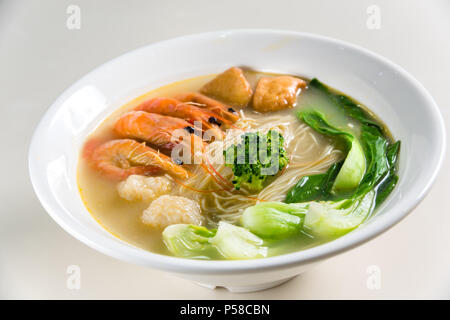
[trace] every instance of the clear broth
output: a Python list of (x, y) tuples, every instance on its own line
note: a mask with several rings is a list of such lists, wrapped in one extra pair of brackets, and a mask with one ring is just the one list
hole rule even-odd
[[(149, 204), (144, 202), (130, 202), (119, 197), (115, 183), (105, 179), (92, 170), (84, 158), (80, 157), (78, 169), (78, 184), (82, 200), (94, 219), (110, 233), (126, 242), (143, 249), (160, 254), (171, 255), (163, 243), (160, 230), (156, 230), (142, 223), (140, 217)], [(173, 83), (148, 92), (126, 104), (115, 111), (97, 127), (87, 140), (93, 138), (103, 141), (118, 138), (113, 132), (113, 125), (117, 118), (126, 112), (134, 108), (142, 102), (152, 97), (171, 97), (181, 92), (197, 91), (205, 83), (212, 79), (216, 75), (208, 75)], [(300, 93), (296, 108), (277, 112), (281, 116), (289, 114), (293, 116), (291, 121), (300, 123), (295, 116), (296, 110), (313, 107), (327, 114), (334, 124), (342, 128), (353, 128), (358, 130), (358, 124), (353, 120), (341, 114), (315, 89), (307, 88)], [(332, 238), (317, 238), (302, 232), (301, 234), (278, 243), (274, 246), (268, 243), (269, 255), (275, 255), (302, 250), (333, 240)], [(272, 76), (246, 69), (246, 75), (253, 87), (255, 87), (258, 79), (262, 76)], [(333, 141), (312, 130), (311, 134), (323, 144), (333, 144)], [(251, 107), (246, 107), (245, 114), (257, 119), (266, 116), (252, 111)], [(320, 150), (316, 151), (312, 150), (309, 155), (310, 159), (304, 159), (313, 161)], [(211, 259), (221, 259), (212, 255)], [(250, 201), (248, 206), (254, 205)], [(206, 257), (197, 257), (201, 259)]]

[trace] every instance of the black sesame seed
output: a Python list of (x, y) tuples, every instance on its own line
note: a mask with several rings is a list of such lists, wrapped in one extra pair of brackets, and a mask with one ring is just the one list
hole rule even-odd
[(216, 117), (211, 116), (208, 120), (209, 122), (210, 123), (215, 124), (219, 126), (221, 126), (222, 123), (218, 121)]
[(236, 112), (233, 108), (229, 107), (231, 108), (228, 108), (228, 111), (232, 113), (236, 113)]
[(188, 126), (184, 128), (187, 132), (191, 133), (191, 134), (195, 132), (194, 128), (192, 126)]

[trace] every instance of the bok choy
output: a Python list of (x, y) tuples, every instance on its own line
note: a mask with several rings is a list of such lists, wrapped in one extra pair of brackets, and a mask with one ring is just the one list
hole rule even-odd
[(205, 256), (216, 249), (210, 244), (210, 239), (216, 234), (216, 230), (209, 230), (206, 228), (201, 226), (185, 224), (175, 224), (166, 227), (162, 234), (163, 240), (166, 246), (173, 255), (181, 257), (195, 257), (199, 258)]
[(383, 132), (382, 126), (366, 111), (346, 96), (334, 93), (316, 79), (312, 79), (310, 87), (320, 90), (341, 111), (347, 116), (358, 122), (360, 127), (360, 132), (348, 128), (344, 130), (333, 125), (328, 122), (325, 115), (316, 110), (304, 110), (298, 113), (298, 117), (313, 129), (322, 134), (339, 140), (344, 143), (347, 155), (344, 161), (332, 165), (326, 173), (307, 176), (302, 177), (298, 182), (286, 195), (285, 206), (273, 202), (258, 204), (245, 210), (241, 219), (242, 225), (263, 238), (285, 238), (302, 231), (320, 237), (338, 237), (358, 227), (389, 194), (395, 186), (398, 180), (396, 165), (401, 142), (390, 143), (389, 139)]
[(163, 232), (163, 240), (170, 252), (174, 255), (179, 257), (202, 258), (207, 259), (212, 256), (220, 256), (227, 259), (242, 259), (261, 258), (267, 256), (267, 247), (263, 247), (263, 240), (248, 230), (244, 228), (221, 221), (218, 226), (218, 229), (207, 229), (206, 227), (186, 224), (177, 224), (166, 227)]
[(324, 95), (341, 111), (348, 116), (352, 118), (365, 125), (372, 126), (382, 130), (382, 128), (378, 122), (365, 110), (357, 104), (350, 98), (340, 93), (336, 93), (331, 90), (325, 85), (318, 80), (319, 79), (313, 78), (308, 85), (311, 88), (317, 89)]
[(360, 198), (354, 199), (349, 199), (338, 201), (310, 202), (308, 208), (308, 213), (305, 219), (305, 229), (314, 235), (322, 237), (338, 237), (358, 227), (370, 214), (374, 206), (375, 200), (375, 192), (372, 190)]
[(302, 229), (306, 212), (307, 212), (306, 207), (298, 204), (287, 204), (279, 202), (263, 202), (247, 208), (243, 213), (241, 217), (241, 224), (250, 231), (259, 236), (265, 238), (280, 238), (287, 237), (299, 232)]
[[(397, 165), (401, 141), (392, 142), (381, 124), (367, 111), (348, 97), (333, 91), (316, 79), (310, 82), (309, 87), (319, 91), (322, 97), (329, 100), (329, 106), (342, 114), (341, 124), (350, 120), (354, 126), (339, 126), (329, 122), (326, 115), (314, 109), (300, 110), (297, 117), (318, 133), (336, 140), (346, 154), (345, 159), (330, 166), (325, 173), (300, 177), (299, 181), (288, 191), (284, 202), (261, 202), (245, 209), (237, 226), (221, 220), (216, 230), (190, 225), (173, 225), (166, 228), (163, 233), (163, 239), (169, 249), (174, 255), (182, 257), (209, 257), (213, 255), (227, 259), (248, 259), (265, 257), (281, 243), (292, 241), (307, 241), (314, 238), (327, 240), (339, 237), (356, 228), (369, 218), (376, 207), (385, 200), (398, 182)], [(283, 138), (280, 133), (269, 131), (269, 134), (255, 133), (244, 133), (241, 143), (231, 146), (228, 150), (232, 161), (227, 164), (233, 171), (233, 183), (236, 190), (242, 187), (251, 192), (259, 192), (268, 183), (267, 178), (276, 174), (288, 165), (288, 158), (283, 146)], [(275, 157), (274, 173), (265, 176), (262, 171), (271, 165), (266, 161), (250, 156), (259, 153), (260, 149)]]
[(324, 115), (317, 111), (313, 110), (301, 111), (298, 116), (302, 120), (312, 128), (322, 134), (333, 137), (340, 137), (346, 142), (348, 151), (347, 156), (339, 172), (336, 177), (332, 188), (334, 192), (343, 192), (350, 191), (356, 188), (361, 180), (365, 172), (366, 162), (363, 150), (357, 138), (353, 134), (339, 129), (333, 126), (326, 120)]
[(287, 193), (285, 202), (287, 203), (304, 202), (314, 200), (328, 200), (330, 197), (333, 184), (342, 166), (343, 162), (341, 162), (332, 164), (326, 173), (307, 176), (302, 177), (292, 189)]
[(285, 204), (277, 202), (273, 202), (261, 203), (248, 208), (244, 212), (241, 218), (241, 223), (243, 226), (264, 239), (281, 239), (289, 237), (304, 231), (312, 235), (324, 238), (334, 238), (342, 235), (352, 230), (358, 226), (370, 215), (375, 203), (375, 192), (372, 190), (366, 194), (355, 199), (347, 199), (339, 201), (313, 201), (309, 202)]
[(228, 259), (241, 259), (262, 258), (267, 256), (267, 247), (263, 247), (263, 240), (246, 229), (223, 221), (220, 221), (216, 235), (209, 241), (215, 246), (222, 256)]
[[(333, 92), (318, 80), (313, 78), (309, 86), (320, 91), (341, 111), (347, 116), (358, 122), (360, 126), (360, 133), (357, 139), (357, 132), (344, 131), (329, 124), (322, 113), (314, 110), (307, 110), (299, 113), (298, 117), (316, 131), (327, 136), (339, 138), (346, 141), (348, 153), (343, 165), (336, 176), (336, 166), (332, 166), (326, 174), (302, 177), (299, 181), (288, 193), (285, 201), (289, 203), (316, 200), (331, 200), (343, 195), (350, 196), (350, 198), (355, 199), (364, 195), (374, 188), (376, 192), (376, 206), (383, 202), (395, 186), (398, 180), (396, 165), (398, 160), (398, 155), (400, 147), (400, 141), (391, 143), (389, 138), (385, 135), (382, 126), (363, 108), (344, 95)], [(355, 177), (360, 177), (361, 171), (361, 154), (364, 158), (364, 173), (353, 192), (349, 195), (342, 191), (350, 189), (345, 187), (354, 186)], [(320, 194), (316, 191), (318, 187), (322, 187), (321, 182), (327, 187), (333, 182), (333, 189), (329, 193), (326, 188)], [(358, 140), (358, 145), (349, 142)]]

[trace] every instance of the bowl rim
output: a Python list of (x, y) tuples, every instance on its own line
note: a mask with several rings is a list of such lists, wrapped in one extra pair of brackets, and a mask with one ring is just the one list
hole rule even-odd
[[(313, 263), (319, 260), (336, 255), (360, 245), (370, 240), (388, 230), (403, 219), (420, 203), (430, 190), (442, 165), (446, 149), (446, 134), (444, 122), (440, 110), (432, 97), (419, 81), (401, 67), (380, 55), (362, 47), (340, 40), (320, 35), (309, 33), (276, 29), (228, 29), (187, 35), (153, 43), (127, 52), (98, 66), (64, 90), (46, 112), (35, 129), (31, 141), (28, 154), (28, 164), (31, 181), (36, 194), (42, 205), (51, 217), (67, 232), (85, 244), (105, 254), (124, 261), (174, 272), (194, 274), (200, 273), (209, 274), (255, 272), (272, 269), (292, 267), (296, 265)], [(250, 260), (197, 260), (173, 257), (150, 252), (133, 246), (123, 241), (119, 244), (110, 239), (111, 245), (97, 242), (89, 236), (95, 234), (88, 230), (80, 230), (67, 223), (59, 215), (58, 208), (54, 208), (41, 188), (37, 171), (33, 165), (37, 148), (39, 134), (44, 128), (61, 105), (60, 101), (62, 97), (69, 93), (77, 84), (107, 66), (127, 56), (152, 47), (162, 46), (182, 40), (192, 40), (204, 38), (214, 39), (218, 37), (240, 34), (249, 36), (266, 34), (311, 39), (334, 44), (359, 52), (393, 69), (410, 83), (426, 101), (425, 105), (435, 121), (435, 129), (439, 138), (435, 153), (439, 153), (437, 165), (432, 169), (429, 177), (414, 200), (399, 207), (392, 208), (388, 215), (382, 215), (363, 228), (352, 232), (335, 240), (309, 249), (267, 258)]]

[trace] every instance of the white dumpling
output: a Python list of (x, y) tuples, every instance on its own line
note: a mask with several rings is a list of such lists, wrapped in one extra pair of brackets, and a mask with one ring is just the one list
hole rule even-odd
[(127, 179), (119, 183), (117, 187), (118, 192), (121, 197), (129, 201), (150, 201), (156, 198), (161, 195), (166, 194), (172, 189), (173, 182), (172, 178), (166, 176), (152, 177), (148, 177), (140, 175), (130, 175)]
[(201, 209), (199, 205), (196, 201), (183, 197), (177, 196), (163, 195), (153, 201), (148, 208), (144, 211), (141, 219), (143, 223), (153, 227), (162, 229), (173, 224), (188, 224), (201, 225), (204, 219), (201, 213)]

